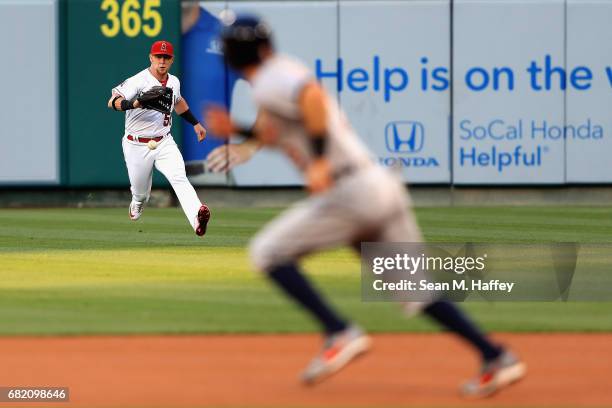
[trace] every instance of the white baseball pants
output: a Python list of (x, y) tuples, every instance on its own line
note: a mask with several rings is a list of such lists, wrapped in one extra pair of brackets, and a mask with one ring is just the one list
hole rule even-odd
[(149, 200), (152, 183), (153, 166), (163, 174), (170, 183), (176, 194), (183, 210), (192, 228), (196, 229), (196, 219), (201, 203), (193, 187), (186, 177), (184, 161), (180, 152), (171, 135), (168, 135), (161, 141), (156, 149), (150, 150), (146, 144), (129, 142), (124, 136), (122, 143), (123, 151), (129, 177), (133, 199), (140, 202), (145, 202)]

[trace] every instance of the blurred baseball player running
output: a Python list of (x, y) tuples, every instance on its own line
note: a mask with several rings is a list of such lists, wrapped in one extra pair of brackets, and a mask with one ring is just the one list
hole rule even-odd
[(152, 181), (153, 165), (168, 179), (176, 194), (188, 220), (198, 236), (205, 235), (211, 211), (205, 204), (201, 203), (193, 187), (189, 182), (186, 176), (183, 158), (170, 132), (172, 123), (172, 110), (192, 125), (200, 143), (206, 136), (206, 131), (190, 110), (188, 104), (181, 95), (179, 79), (168, 72), (173, 64), (174, 56), (172, 44), (166, 41), (158, 41), (152, 44), (149, 57), (150, 67), (129, 78), (111, 91), (112, 95), (108, 102), (108, 107), (117, 111), (126, 111), (125, 120), (125, 132), (122, 142), (123, 150), (131, 185), (132, 199), (129, 209), (129, 218), (135, 221), (140, 218), (144, 204), (149, 200)]
[[(253, 129), (242, 128), (232, 122), (226, 110), (220, 107), (208, 109), (206, 120), (212, 131), (219, 135), (239, 134), (282, 149), (304, 173), (311, 197), (295, 205), (265, 227), (252, 241), (250, 251), (253, 263), (274, 283), (309, 312), (321, 324), (325, 337), (324, 349), (316, 356), (303, 373), (303, 382), (315, 383), (335, 372), (369, 348), (371, 339), (359, 328), (336, 313), (313, 287), (300, 270), (297, 262), (302, 256), (340, 245), (350, 245), (358, 250), (360, 241), (399, 242), (422, 242), (422, 237), (411, 210), (403, 184), (383, 168), (375, 164), (333, 99), (329, 97), (308, 69), (298, 61), (275, 53), (268, 26), (256, 17), (240, 16), (225, 28), (222, 35), (225, 57), (229, 65), (240, 72), (252, 85), (254, 98), (259, 107), (258, 117)], [(471, 344), (480, 353), (483, 363), (482, 373), (463, 387), (463, 393), (472, 396), (486, 396), (521, 378), (525, 372), (525, 365), (506, 349), (492, 342), (451, 302), (434, 300), (428, 303), (406, 304), (406, 309), (418, 309)]]

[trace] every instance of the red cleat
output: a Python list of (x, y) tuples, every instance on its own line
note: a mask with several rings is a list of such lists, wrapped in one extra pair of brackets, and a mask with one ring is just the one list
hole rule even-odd
[(211, 214), (209, 209), (207, 205), (203, 204), (202, 205), (199, 210), (196, 218), (197, 226), (195, 230), (196, 235), (200, 236), (204, 236), (206, 234), (207, 226)]

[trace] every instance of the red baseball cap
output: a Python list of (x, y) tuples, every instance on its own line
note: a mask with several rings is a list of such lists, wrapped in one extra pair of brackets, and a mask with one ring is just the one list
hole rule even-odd
[(155, 55), (168, 55), (172, 57), (174, 56), (173, 47), (173, 46), (170, 42), (162, 40), (153, 43), (151, 47), (150, 54)]

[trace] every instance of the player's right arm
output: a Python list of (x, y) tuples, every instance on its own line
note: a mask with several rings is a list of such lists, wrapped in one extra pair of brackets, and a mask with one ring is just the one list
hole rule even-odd
[(112, 94), (107, 104), (108, 108), (118, 111), (123, 111), (141, 107), (140, 103), (136, 98), (140, 90), (140, 74), (138, 74), (129, 78), (116, 87), (112, 89)]
[(126, 100), (123, 96), (117, 93), (113, 92), (113, 93), (107, 104), (108, 108), (118, 111), (125, 111), (130, 109), (139, 108), (141, 103), (136, 99), (130, 101)]

